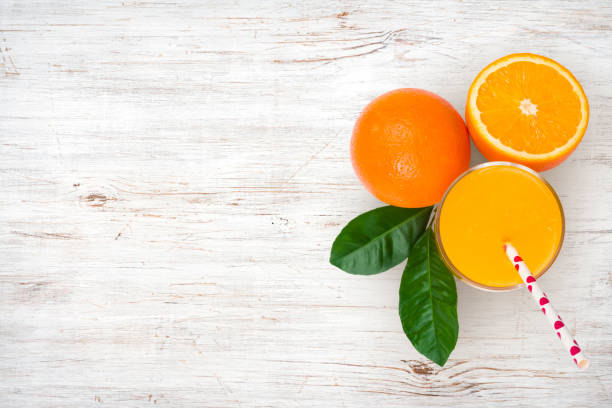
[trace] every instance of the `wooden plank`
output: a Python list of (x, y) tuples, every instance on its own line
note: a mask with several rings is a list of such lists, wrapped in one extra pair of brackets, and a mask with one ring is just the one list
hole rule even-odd
[[(497, 2), (493, 1), (433, 2), (262, 2), (6, 1), (0, 3), (0, 252), (4, 260), (0, 266), (0, 405), (4, 407), (163, 406), (249, 407), (436, 406), (607, 406), (610, 402), (612, 351), (610, 330), (612, 155), (612, 98), (610, 38), (612, 10), (608, 2), (586, 1)], [(561, 257), (541, 282), (592, 360), (591, 370), (577, 373), (525, 293), (489, 294), (459, 284), (460, 339), (446, 367), (435, 367), (416, 352), (402, 333), (397, 311), (397, 293), (402, 267), (374, 277), (349, 276), (327, 264), (330, 245), (340, 228), (354, 216), (381, 204), (362, 188), (351, 169), (348, 147), (352, 125), (361, 108), (376, 95), (398, 87), (424, 87), (448, 99), (462, 113), (470, 80), (491, 60), (516, 50), (535, 52), (555, 58), (573, 71), (588, 93), (592, 119), (584, 142), (564, 165), (545, 174), (561, 195), (567, 218), (567, 235)], [(474, 150), (474, 164), (484, 159)]]

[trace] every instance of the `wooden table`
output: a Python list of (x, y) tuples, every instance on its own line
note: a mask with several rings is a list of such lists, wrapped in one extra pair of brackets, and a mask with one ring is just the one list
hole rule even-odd
[[(612, 9), (607, 1), (482, 2), (230, 1), (4, 1), (0, 2), (0, 255), (0, 406), (5, 407), (376, 407), (478, 407), (482, 406), (601, 407), (612, 405), (611, 265), (612, 261)], [(459, 283), (460, 342), (445, 367), (439, 368), (418, 354), (403, 334), (397, 312), (400, 266), (379, 276), (351, 277), (328, 264), (330, 244), (343, 225), (359, 213), (382, 205), (361, 187), (351, 168), (348, 146), (353, 122), (366, 103), (383, 92), (400, 87), (420, 87), (439, 93), (463, 113), (467, 89), (477, 72), (495, 58), (521, 50), (550, 56), (573, 70), (590, 99), (591, 117), (586, 139), (566, 163), (544, 174), (560, 194), (567, 217), (567, 234), (561, 257), (541, 282), (592, 360), (592, 368), (578, 373), (526, 292), (488, 294)], [(474, 149), (473, 164), (485, 160)]]

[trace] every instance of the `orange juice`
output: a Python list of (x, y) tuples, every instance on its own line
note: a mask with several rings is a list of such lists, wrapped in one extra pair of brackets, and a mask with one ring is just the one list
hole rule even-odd
[(533, 171), (523, 166), (504, 162), (491, 162), (476, 167), (465, 173), (453, 183), (443, 198), (436, 215), (436, 235), (442, 255), (451, 270), (459, 277), (481, 288), (494, 290), (513, 289), (523, 282), (504, 252), (503, 244), (510, 241), (519, 251), (535, 277), (541, 275), (553, 262), (561, 246), (564, 232), (564, 219), (562, 207), (552, 187)]

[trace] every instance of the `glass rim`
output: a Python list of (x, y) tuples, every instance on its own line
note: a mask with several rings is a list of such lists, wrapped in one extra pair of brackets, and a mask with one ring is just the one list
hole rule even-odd
[(537, 279), (546, 273), (550, 268), (558, 256), (563, 245), (565, 233), (565, 217), (563, 207), (558, 195), (550, 183), (537, 172), (526, 166), (516, 163), (504, 161), (487, 162), (471, 167), (456, 178), (450, 185), (445, 192), (440, 202), (436, 205), (433, 223), (433, 227), (435, 234), (437, 247), (445, 264), (458, 279), (471, 286), (481, 290), (496, 292), (503, 292), (512, 291), (525, 286), (524, 283), (508, 286), (499, 287), (486, 285), (475, 281), (469, 278), (456, 268), (450, 260), (443, 247), (440, 232), (439, 221), (442, 208), (447, 196), (452, 189), (459, 181), (469, 174), (477, 170), (488, 167), (501, 166), (508, 166), (521, 169), (531, 174), (544, 183), (553, 195), (560, 211), (561, 219), (561, 237), (558, 245), (549, 263), (536, 274), (533, 276)]

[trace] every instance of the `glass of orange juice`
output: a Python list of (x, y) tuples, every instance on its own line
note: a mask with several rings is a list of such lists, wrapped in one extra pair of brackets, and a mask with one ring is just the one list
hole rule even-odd
[(507, 257), (503, 245), (509, 241), (516, 247), (536, 278), (540, 276), (552, 265), (560, 250), (564, 235), (564, 214), (559, 198), (551, 186), (537, 173), (525, 166), (508, 162), (488, 162), (469, 169), (453, 182), (439, 204), (434, 221), (436, 239), (443, 259), (452, 272), (459, 278), (475, 287), (486, 290), (502, 291), (515, 289), (522, 285), (522, 280)]

